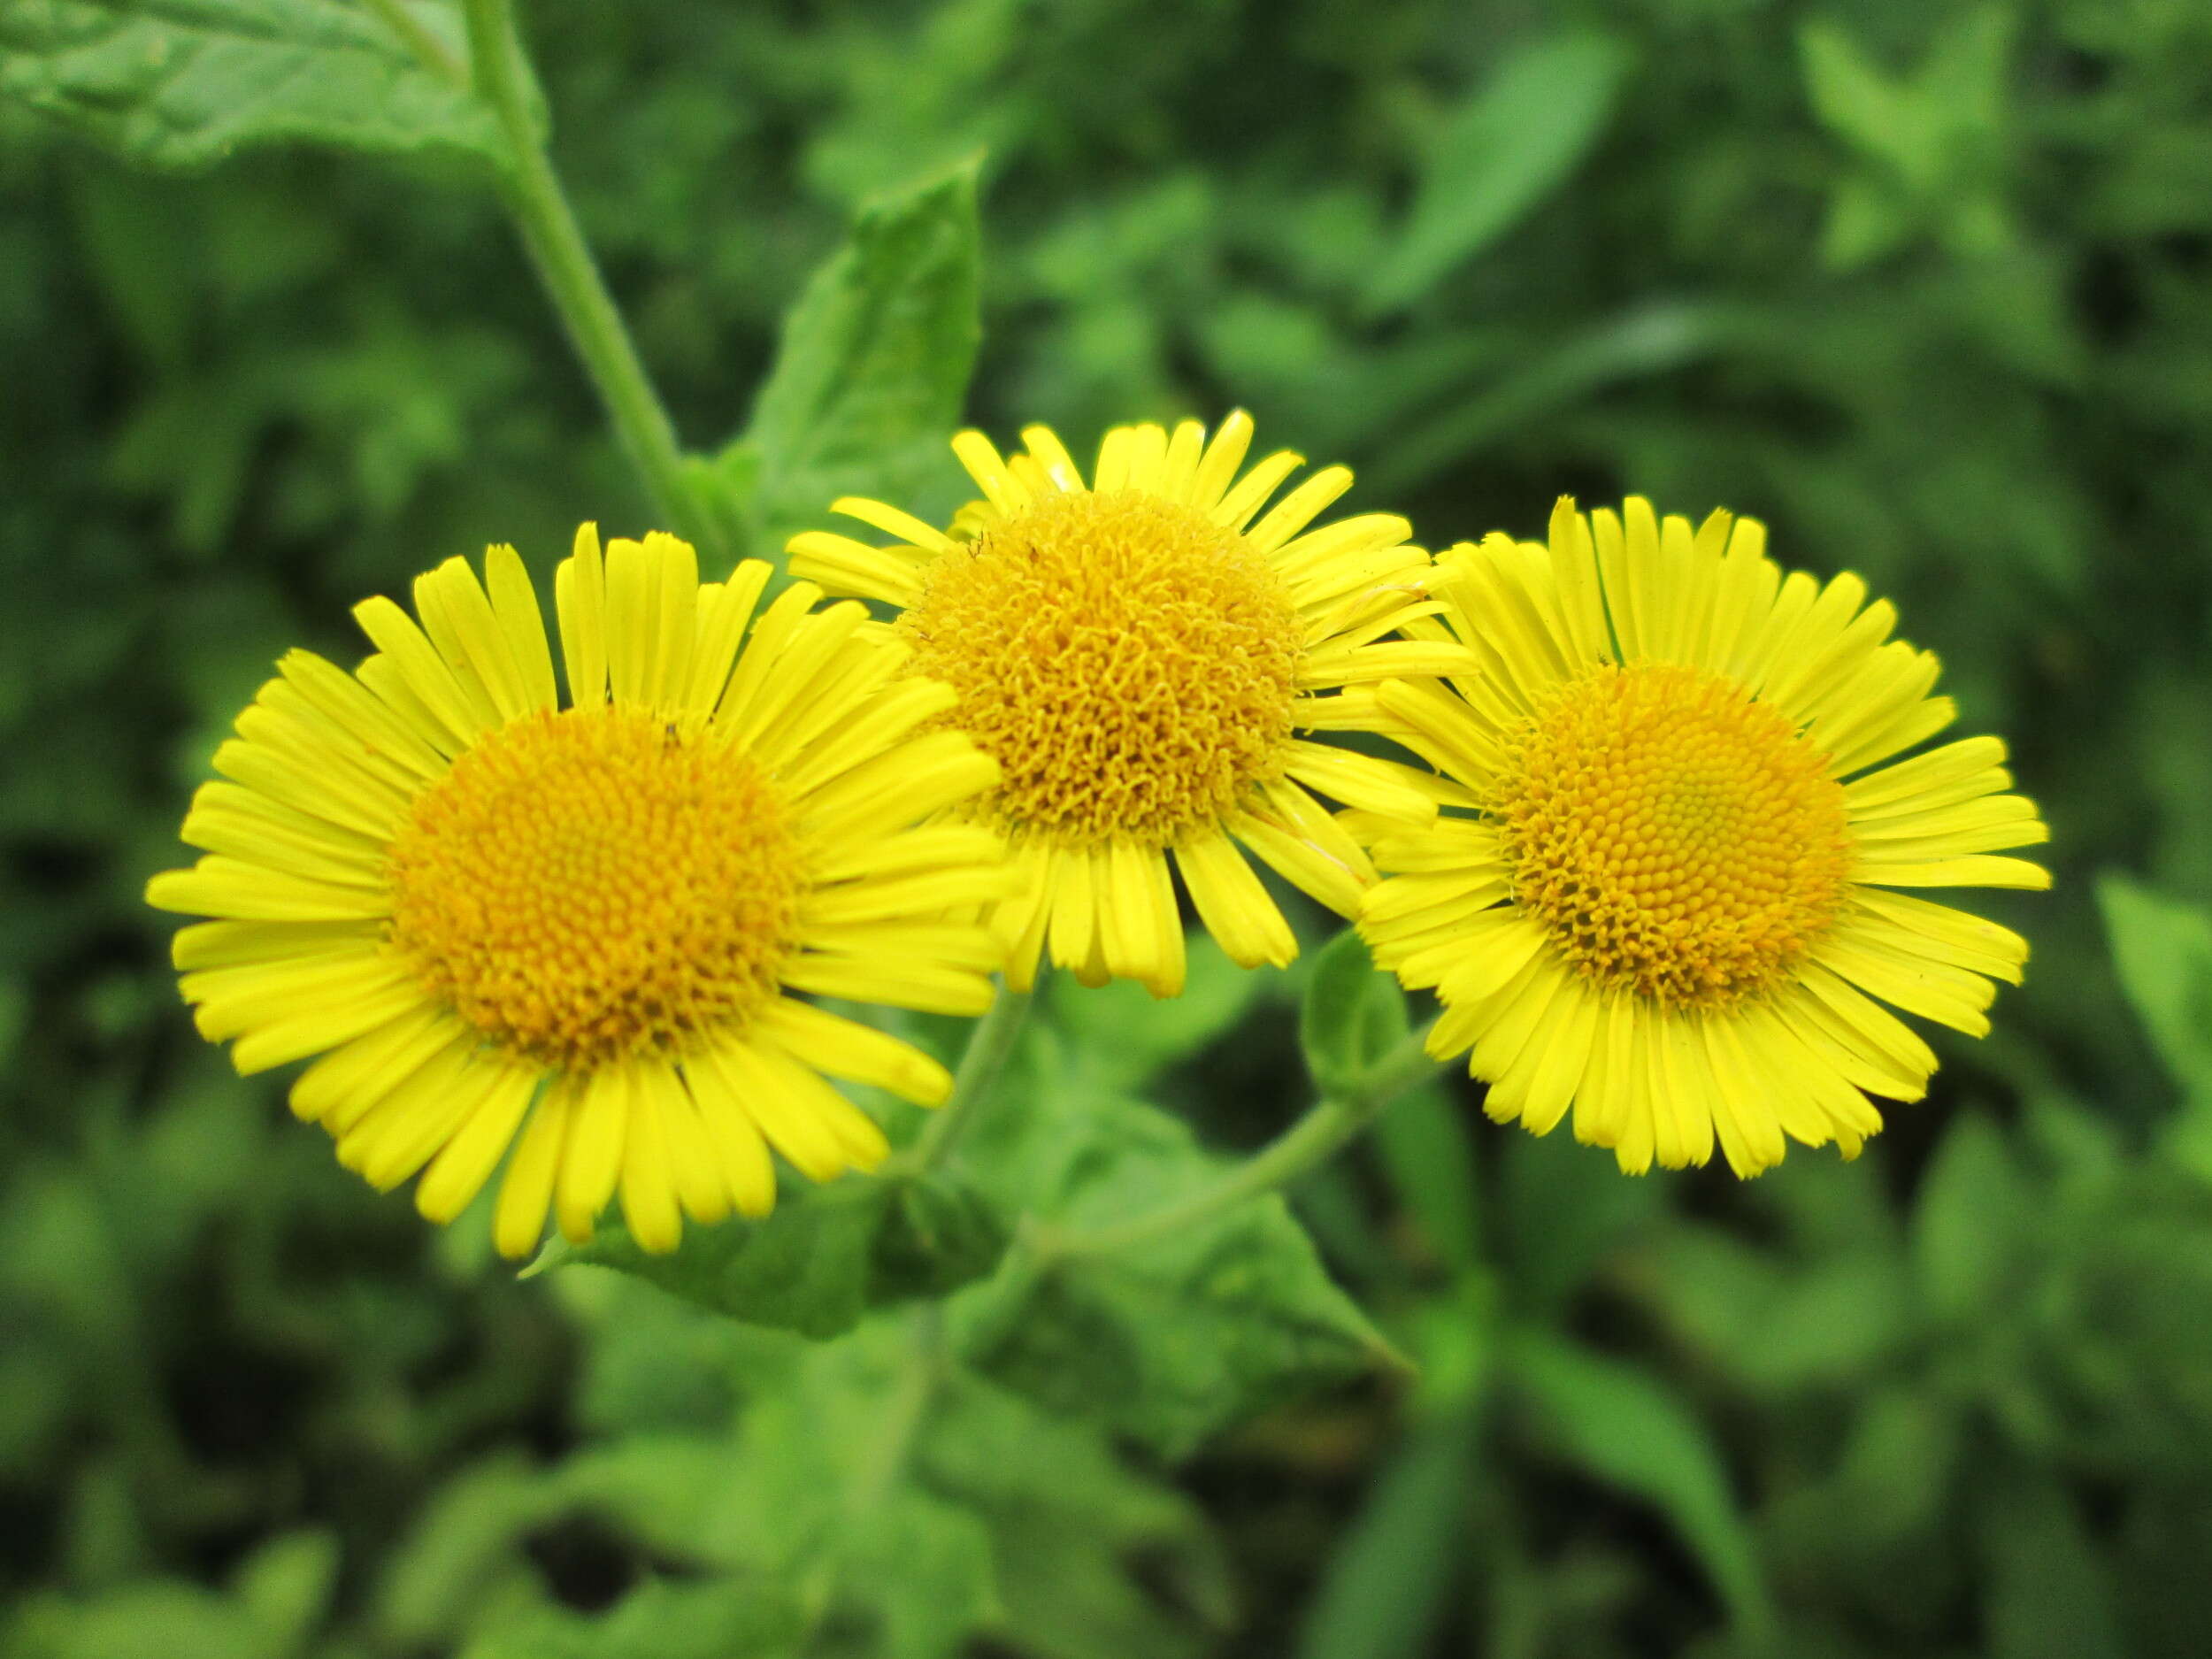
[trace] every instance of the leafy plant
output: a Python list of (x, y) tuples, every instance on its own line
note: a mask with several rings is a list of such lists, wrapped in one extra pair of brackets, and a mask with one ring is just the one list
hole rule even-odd
[[(2207, 1303), (2212, 778), (2204, 563), (2209, 24), (2193, 5), (1594, 6), (1534, 24), (1507, 8), (972, 0), (837, 10), (393, 0), (43, 0), (0, 12), (0, 321), (13, 388), (0, 413), (0, 1059), (1, 1648), (61, 1659), (176, 1649), (215, 1655), (1163, 1655), (2195, 1654), (2212, 1522)], [(1539, 530), (1557, 492), (1726, 503), (1769, 519), (1793, 562), (1883, 587), (1973, 716), (2004, 727), (2058, 834), (2062, 884), (1999, 1034), (1848, 1166), (1802, 1159), (1740, 1191), (1695, 1176), (1626, 1182), (1571, 1144), (1501, 1134), (1406, 1047), (1420, 1016), (1314, 914), (1294, 974), (1246, 973), (1198, 953), (1180, 1000), (1050, 984), (941, 1131), (873, 1099), (899, 1147), (887, 1168), (649, 1259), (615, 1233), (518, 1283), (495, 1269), (471, 1220), (436, 1240), (349, 1182), (266, 1094), (188, 1046), (136, 895), (226, 719), (289, 642), (342, 648), (342, 606), (496, 534), (541, 561), (580, 516), (680, 529), (724, 565), (854, 492), (959, 505), (941, 440), (965, 415), (996, 431), (1042, 416), (1071, 434), (1242, 403), (1361, 472), (1361, 502), (1412, 511), (1431, 540)], [(964, 1033), (921, 1020), (910, 1032), (952, 1059)]]

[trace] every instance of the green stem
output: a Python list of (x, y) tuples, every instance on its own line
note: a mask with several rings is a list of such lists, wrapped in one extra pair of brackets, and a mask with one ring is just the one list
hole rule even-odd
[(654, 507), (672, 531), (692, 541), (710, 564), (726, 563), (732, 553), (719, 527), (701, 508), (689, 482), (676, 434), (608, 290), (531, 118), (528, 69), (514, 31), (510, 0), (464, 0), (477, 90), (496, 114), (512, 153), (503, 187), (526, 250), (607, 411), (622, 448), (644, 480)]
[(937, 1303), (924, 1303), (910, 1317), (909, 1330), (910, 1340), (901, 1372), (879, 1414), (880, 1432), (851, 1488), (852, 1510), (856, 1520), (880, 1506), (905, 1471), (944, 1378), (947, 1362), (942, 1308)]
[(952, 1093), (900, 1162), (906, 1173), (922, 1173), (937, 1167), (945, 1160), (972, 1115), (973, 1107), (992, 1091), (1013, 1049), (1034, 1000), (1034, 990), (1018, 993), (1002, 987), (994, 1002), (972, 1030), (967, 1047), (956, 1071)]
[(1081, 1233), (1049, 1234), (1037, 1240), (1033, 1247), (1049, 1257), (1106, 1254), (1167, 1237), (1211, 1219), (1252, 1198), (1283, 1187), (1323, 1163), (1366, 1128), (1386, 1106), (1411, 1087), (1434, 1075), (1440, 1064), (1425, 1054), (1425, 1029), (1409, 1035), (1398, 1047), (1372, 1064), (1341, 1094), (1323, 1098), (1282, 1135), (1209, 1187), (1171, 1204), (1118, 1224)]

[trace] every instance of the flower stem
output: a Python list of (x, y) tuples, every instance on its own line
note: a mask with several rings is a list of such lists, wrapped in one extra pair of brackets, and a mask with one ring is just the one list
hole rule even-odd
[(969, 1041), (956, 1073), (953, 1091), (944, 1105), (936, 1111), (902, 1162), (910, 1173), (923, 1173), (941, 1164), (971, 1118), (974, 1106), (992, 1091), (1013, 1049), (1034, 1000), (1034, 991), (1017, 992), (1002, 987), (995, 1000), (971, 1031)]
[(1047, 1256), (1060, 1257), (1107, 1254), (1166, 1237), (1210, 1219), (1254, 1197), (1285, 1186), (1326, 1160), (1363, 1130), (1392, 1102), (1409, 1088), (1435, 1074), (1440, 1064), (1425, 1054), (1425, 1027), (1374, 1062), (1342, 1094), (1324, 1097), (1284, 1133), (1210, 1186), (1163, 1208), (1118, 1224), (1085, 1232), (1049, 1234), (1037, 1240), (1035, 1248)]
[(693, 541), (710, 563), (723, 564), (733, 555), (721, 527), (703, 509), (692, 487), (672, 425), (606, 287), (531, 116), (529, 71), (515, 34), (510, 0), (464, 0), (476, 88), (495, 114), (512, 153), (502, 185), (526, 250), (603, 402), (622, 448), (642, 478), (653, 506), (670, 529)]

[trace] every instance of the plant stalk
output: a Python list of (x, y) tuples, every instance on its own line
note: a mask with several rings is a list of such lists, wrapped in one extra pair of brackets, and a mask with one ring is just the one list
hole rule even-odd
[(974, 1026), (955, 1076), (954, 1089), (944, 1105), (935, 1112), (901, 1163), (910, 1173), (923, 1173), (939, 1166), (949, 1154), (979, 1101), (990, 1094), (1011, 1054), (1034, 1001), (1034, 989), (1019, 993), (1002, 987), (993, 1003)]
[(1440, 1064), (1427, 1055), (1425, 1046), (1429, 1028), (1424, 1027), (1370, 1065), (1351, 1086), (1337, 1095), (1325, 1096), (1284, 1133), (1210, 1186), (1173, 1203), (1120, 1223), (1085, 1232), (1045, 1235), (1034, 1246), (1047, 1256), (1093, 1256), (1114, 1252), (1169, 1236), (1210, 1220), (1253, 1197), (1280, 1188), (1325, 1161), (1365, 1129), (1384, 1109), (1409, 1088), (1435, 1074)]
[(495, 113), (512, 152), (502, 188), (532, 261), (601, 399), (622, 448), (644, 483), (653, 507), (671, 530), (692, 541), (709, 565), (719, 566), (733, 556), (720, 528), (700, 506), (688, 479), (674, 428), (607, 288), (530, 114), (530, 74), (515, 32), (510, 0), (464, 0), (476, 89)]

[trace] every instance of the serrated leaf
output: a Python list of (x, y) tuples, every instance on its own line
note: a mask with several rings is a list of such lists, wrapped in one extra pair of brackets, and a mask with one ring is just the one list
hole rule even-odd
[(657, 1255), (641, 1249), (618, 1225), (607, 1225), (589, 1244), (550, 1246), (538, 1266), (597, 1265), (626, 1272), (715, 1312), (823, 1340), (849, 1330), (867, 1310), (919, 1297), (942, 1296), (990, 1271), (1003, 1246), (1003, 1233), (990, 1210), (956, 1181), (936, 1175), (886, 1179), (854, 1175), (823, 1186), (788, 1186), (776, 1210), (764, 1219), (689, 1227), (675, 1251)]
[(1367, 945), (1356, 929), (1347, 927), (1317, 955), (1309, 976), (1300, 1013), (1300, 1038), (1309, 1071), (1324, 1094), (1339, 1094), (1356, 1087), (1367, 1070), (1402, 1041), (1410, 1028), (1402, 993), (1394, 977), (1378, 971)]
[(734, 477), (752, 469), (752, 510), (767, 547), (778, 551), (790, 532), (823, 524), (832, 500), (845, 495), (874, 495), (904, 505), (927, 478), (949, 467), (944, 442), (958, 423), (979, 336), (977, 186), (979, 160), (864, 204), (842, 248), (817, 273), (787, 319), (776, 362), (731, 465)]
[(1020, 1396), (969, 1378), (944, 1394), (917, 1451), (917, 1478), (985, 1517), (993, 1530), (995, 1570), (1006, 1632), (1021, 1650), (1049, 1659), (1193, 1659), (1211, 1648), (1205, 1633), (1226, 1627), (1234, 1613), (1225, 1563), (1201, 1512), (1183, 1495), (1127, 1466), (1096, 1430), (1045, 1415)]
[[(1067, 1257), (1015, 1248), (993, 1279), (965, 1292), (950, 1305), (964, 1353), (986, 1373), (1056, 1409), (1105, 1422), (1174, 1457), (1186, 1455), (1222, 1428), (1271, 1403), (1391, 1360), (1392, 1351), (1353, 1301), (1330, 1279), (1308, 1235), (1272, 1193), (1139, 1245)], [(1151, 1107), (1125, 1100), (1082, 1098), (1064, 1092), (1002, 1117), (999, 1133), (972, 1136), (965, 1153), (993, 1200), (1048, 1230), (1078, 1232), (1122, 1223), (1213, 1185), (1228, 1163), (1199, 1147), (1187, 1125)]]
[(165, 167), (202, 167), (253, 145), (293, 142), (387, 152), (447, 151), (497, 162), (508, 153), (498, 121), (469, 88), (457, 9), (447, 0), (399, 0), (450, 66), (434, 70), (369, 7), (326, 0), (19, 0), (0, 15), (0, 90), (69, 124), (133, 160)]
[(1772, 1627), (1773, 1612), (1751, 1532), (1731, 1491), (1718, 1451), (1705, 1427), (1661, 1379), (1531, 1326), (1517, 1333), (1506, 1352), (1510, 1376), (1547, 1419), (1563, 1455), (1594, 1477), (1641, 1497), (1665, 1513), (1703, 1565), (1740, 1628), (1754, 1638)]
[(838, 1341), (797, 1349), (790, 1365), (758, 1378), (733, 1433), (634, 1437), (572, 1459), (554, 1479), (567, 1499), (646, 1544), (744, 1584), (802, 1586), (816, 1631), (839, 1630), (855, 1651), (912, 1659), (950, 1659), (986, 1635), (1045, 1659), (1197, 1659), (1230, 1615), (1224, 1563), (1201, 1515), (1181, 1494), (1127, 1466), (1099, 1430), (1062, 1419), (954, 1364), (927, 1322), (878, 1319)]
[(1490, 245), (1569, 177), (1602, 134), (1631, 59), (1624, 45), (1607, 35), (1575, 34), (1525, 44), (1506, 58), (1485, 88), (1444, 121), (1429, 150), (1408, 225), (1394, 248), (1376, 265), (1368, 286), (1367, 303), (1374, 311), (1391, 310), (1417, 298), (1454, 266)]

